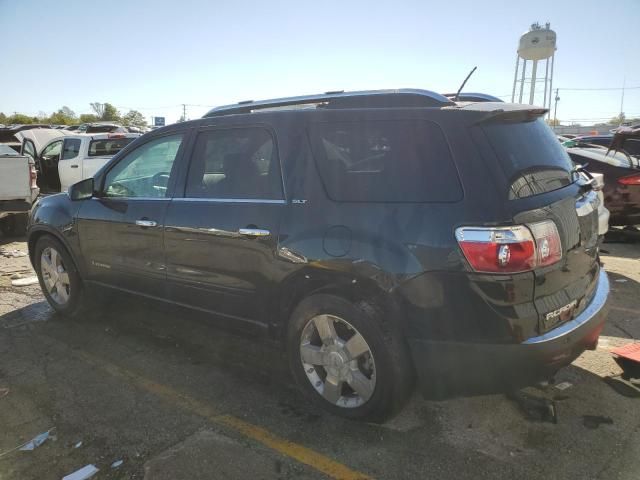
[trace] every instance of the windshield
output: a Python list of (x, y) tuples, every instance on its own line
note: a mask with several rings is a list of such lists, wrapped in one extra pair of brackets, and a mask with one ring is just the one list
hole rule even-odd
[(576, 178), (572, 162), (565, 150), (541, 117), (535, 120), (524, 122), (497, 122), (484, 125), (483, 129), (491, 145), (510, 184), (509, 199), (522, 198), (555, 190), (563, 187), (573, 182)]

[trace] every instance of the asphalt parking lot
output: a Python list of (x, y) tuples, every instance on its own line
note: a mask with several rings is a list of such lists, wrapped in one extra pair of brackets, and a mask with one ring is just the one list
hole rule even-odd
[[(580, 478), (635, 479), (640, 478), (640, 420), (638, 399), (623, 396), (603, 380), (621, 372), (611, 358), (610, 349), (640, 338), (640, 244), (605, 243), (603, 260), (611, 279), (610, 315), (597, 351), (586, 352), (556, 377), (566, 388), (528, 389), (527, 396), (555, 401), (556, 423), (523, 404), (501, 395), (428, 402), (415, 395), (401, 415), (384, 425), (352, 423), (316, 410), (297, 393), (288, 375), (283, 353), (259, 340), (238, 337), (189, 312), (122, 296), (114, 297), (107, 309), (73, 322), (56, 317), (43, 298), (38, 285), (12, 286), (12, 278), (32, 276), (24, 241), (0, 238), (0, 479), (59, 479), (91, 463), (99, 469), (94, 479), (291, 479), (341, 478), (345, 479), (504, 478)], [(49, 438), (31, 452), (14, 449), (46, 431)]]

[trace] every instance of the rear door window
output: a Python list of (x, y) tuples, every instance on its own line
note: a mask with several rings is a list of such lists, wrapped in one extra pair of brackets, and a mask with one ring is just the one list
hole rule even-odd
[(573, 164), (564, 148), (542, 118), (529, 121), (519, 122), (499, 121), (483, 125), (483, 129), (498, 159), (504, 173), (510, 183), (509, 199), (522, 198), (555, 190), (563, 187), (573, 182), (576, 177), (573, 171)]
[(269, 131), (260, 127), (247, 127), (245, 128), (217, 129), (204, 131), (198, 134), (191, 161), (186, 188), (185, 197), (232, 199), (265, 199), (278, 200), (283, 198), (281, 174), (273, 138)]
[(439, 126), (431, 122), (419, 120), (313, 123), (309, 128), (313, 153), (328, 196), (333, 200), (347, 202), (452, 202), (462, 199), (462, 188), (445, 137)]
[(134, 138), (115, 138), (109, 139), (92, 140), (89, 145), (88, 157), (103, 156), (113, 156), (134, 140)]

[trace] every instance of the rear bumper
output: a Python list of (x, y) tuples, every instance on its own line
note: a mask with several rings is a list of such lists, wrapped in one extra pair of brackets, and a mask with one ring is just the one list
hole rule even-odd
[(0, 212), (5, 213), (22, 213), (29, 212), (31, 207), (31, 203), (26, 200), (7, 200), (5, 201), (0, 201)]
[(607, 310), (606, 302), (609, 291), (609, 282), (605, 271), (600, 270), (598, 284), (591, 302), (578, 317), (541, 336), (531, 338), (519, 344), (496, 344), (441, 342), (418, 339), (408, 340), (415, 366), (421, 391), (427, 398), (444, 398), (461, 395), (485, 394), (502, 392), (526, 386), (549, 378), (560, 368), (569, 364), (585, 350), (595, 348), (606, 318)]

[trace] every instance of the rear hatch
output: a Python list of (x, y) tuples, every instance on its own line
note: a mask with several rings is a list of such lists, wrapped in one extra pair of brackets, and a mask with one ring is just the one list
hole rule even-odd
[[(544, 333), (572, 319), (588, 305), (595, 290), (599, 271), (598, 252), (598, 207), (599, 199), (588, 178), (578, 173), (565, 150), (541, 117), (544, 112), (539, 110), (521, 111), (487, 116), (478, 126), (496, 159), (496, 174), (503, 180), (496, 183), (503, 186), (504, 201), (516, 225), (530, 225), (551, 220), (557, 229), (557, 234), (550, 228), (553, 239), (559, 237), (561, 251), (552, 263), (539, 262), (533, 269), (535, 280), (533, 298), (539, 317), (539, 332)], [(537, 247), (549, 250), (549, 243), (542, 245), (533, 229)]]

